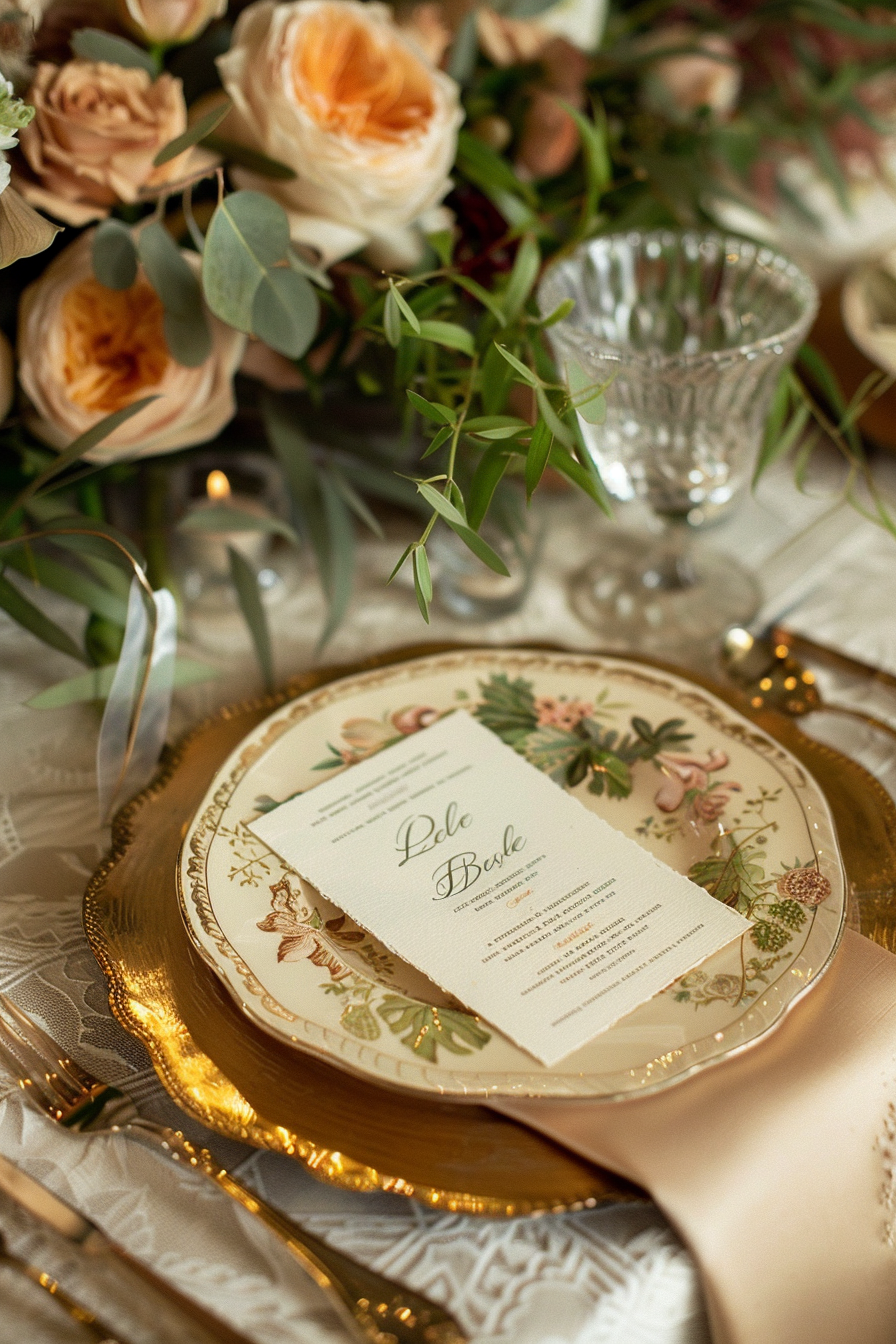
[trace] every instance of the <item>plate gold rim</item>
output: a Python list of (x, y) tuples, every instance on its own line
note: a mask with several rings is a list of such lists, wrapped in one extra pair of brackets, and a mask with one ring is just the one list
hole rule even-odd
[[(209, 1104), (202, 1104), (171, 1066), (157, 1037), (132, 1009), (123, 975), (107, 947), (107, 932), (101, 921), (102, 897), (107, 881), (129, 851), (135, 838), (135, 823), (144, 805), (162, 795), (188, 752), (206, 732), (244, 715), (269, 713), (306, 690), (363, 669), (389, 665), (432, 653), (463, 650), (463, 644), (436, 642), (397, 649), (346, 665), (316, 670), (292, 679), (278, 693), (249, 697), (219, 710), (188, 731), (163, 757), (159, 772), (145, 789), (121, 809), (113, 821), (111, 849), (90, 880), (84, 898), (84, 926), (88, 942), (107, 979), (111, 1007), (121, 1026), (142, 1043), (167, 1091), (186, 1113), (224, 1136), (294, 1157), (318, 1178), (343, 1188), (367, 1192), (386, 1191), (413, 1197), (433, 1208), (496, 1217), (595, 1207), (602, 1202), (644, 1198), (638, 1188), (595, 1168), (592, 1182), (583, 1173), (581, 1190), (555, 1198), (488, 1197), (391, 1176), (378, 1168), (271, 1123), (258, 1114), (209, 1057), (193, 1045), (204, 1064), (212, 1088), (229, 1094), (230, 1109), (213, 1111)], [(805, 752), (839, 779), (845, 769), (859, 780), (853, 788), (865, 800), (879, 843), (872, 855), (863, 844), (864, 834), (850, 836), (850, 859), (861, 870), (859, 886), (847, 862), (851, 902), (848, 925), (896, 952), (896, 917), (891, 907), (896, 881), (896, 807), (881, 783), (850, 758), (802, 734), (792, 720), (771, 711), (751, 712), (739, 694), (691, 671), (683, 673), (697, 685), (717, 694), (794, 753), (801, 762)], [(853, 821), (852, 806), (844, 813), (842, 803), (854, 801), (847, 790), (844, 796), (827, 793), (838, 831), (842, 822), (847, 831)], [(662, 671), (679, 671), (660, 661), (646, 658), (637, 660)], [(532, 643), (527, 649), (563, 652), (554, 646)]]
[[(255, 727), (220, 766), (188, 826), (179, 852), (176, 879), (179, 907), (189, 939), (245, 1015), (274, 1038), (360, 1078), (406, 1094), (441, 1095), (460, 1105), (505, 1096), (563, 1100), (592, 1100), (609, 1104), (657, 1093), (756, 1046), (778, 1028), (797, 1003), (818, 985), (835, 958), (846, 924), (848, 894), (846, 874), (828, 801), (810, 771), (781, 743), (715, 694), (683, 675), (645, 666), (641, 661), (621, 654), (598, 655), (585, 652), (534, 650), (517, 647), (471, 646), (458, 650), (406, 659), (396, 664), (335, 678), (280, 706)], [(492, 1085), (448, 1071), (427, 1083), (432, 1067), (419, 1066), (420, 1081), (376, 1075), (356, 1059), (337, 1056), (323, 1046), (281, 1030), (260, 1011), (256, 1000), (276, 1017), (288, 1013), (254, 973), (220, 927), (204, 875), (194, 873), (189, 900), (184, 883), (184, 859), (194, 842), (212, 843), (214, 833), (205, 817), (232, 795), (246, 769), (256, 764), (291, 728), (332, 703), (381, 686), (417, 664), (421, 676), (459, 669), (469, 660), (491, 664), (504, 658), (517, 661), (516, 671), (534, 675), (543, 659), (545, 673), (606, 674), (662, 695), (767, 761), (793, 795), (805, 819), (807, 806), (819, 807), (828, 831), (824, 839), (835, 847), (830, 871), (840, 902), (838, 923), (825, 954), (806, 980), (755, 1033), (672, 1073), (666, 1071), (681, 1052), (677, 1049), (643, 1063), (656, 1079), (632, 1088), (590, 1092), (573, 1087), (560, 1091), (536, 1087), (528, 1074), (501, 1075)], [(714, 1031), (687, 1043), (689, 1052), (710, 1045), (717, 1037)], [(744, 1008), (725, 1030), (735, 1033), (754, 1008)], [(194, 926), (194, 914), (217, 951), (218, 959)], [(809, 840), (818, 855), (818, 844), (806, 817)], [(799, 797), (798, 786), (811, 796)]]

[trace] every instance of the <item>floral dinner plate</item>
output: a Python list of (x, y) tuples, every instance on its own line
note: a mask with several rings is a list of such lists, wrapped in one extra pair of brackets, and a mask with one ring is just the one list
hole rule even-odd
[[(759, 1040), (818, 979), (833, 958), (845, 920), (846, 884), (831, 817), (820, 789), (795, 758), (730, 707), (685, 679), (617, 658), (485, 649), (439, 654), (332, 682), (280, 708), (248, 735), (219, 771), (186, 835), (180, 857), (179, 888), (184, 919), (197, 947), (250, 1017), (280, 1038), (381, 1084), (476, 1100), (495, 1095), (617, 1098), (666, 1086)], [(549, 1070), (404, 963), (317, 893), (249, 831), (246, 824), (262, 812), (458, 708), (464, 708), (605, 819), (752, 921), (751, 930)]]

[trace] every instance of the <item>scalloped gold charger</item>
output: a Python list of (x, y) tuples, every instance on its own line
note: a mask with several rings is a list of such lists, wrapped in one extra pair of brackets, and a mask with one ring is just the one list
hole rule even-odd
[[(692, 682), (619, 658), (481, 648), (420, 659), (333, 682), (289, 703), (248, 735), (216, 775), (185, 838), (180, 864), (181, 906), (194, 943), (250, 1018), (282, 1039), (372, 1081), (467, 1100), (503, 1096), (616, 1098), (662, 1088), (761, 1039), (821, 976), (835, 952), (846, 918), (846, 883), (829, 808), (816, 782), (781, 745)], [(546, 1068), (486, 1023), (472, 1016), (324, 899), (247, 828), (264, 811), (458, 708), (467, 710), (574, 792), (582, 804), (752, 919), (752, 929), (553, 1068)]]
[[(377, 1087), (285, 1045), (247, 1019), (187, 937), (179, 910), (175, 878), (178, 851), (193, 816), (221, 764), (252, 729), (276, 707), (343, 674), (393, 664), (425, 652), (445, 652), (445, 645), (395, 651), (349, 668), (331, 668), (298, 678), (277, 695), (225, 709), (188, 735), (164, 763), (160, 776), (115, 818), (112, 852), (88, 885), (83, 907), (87, 938), (108, 979), (111, 1005), (122, 1025), (144, 1044), (167, 1091), (186, 1112), (219, 1134), (293, 1156), (322, 1180), (358, 1190), (389, 1190), (418, 1198), (433, 1206), (496, 1216), (593, 1204), (600, 1200), (638, 1197), (637, 1189), (484, 1107), (452, 1103)], [(855, 762), (805, 736), (792, 721), (767, 710), (754, 716), (738, 693), (714, 688), (787, 746), (821, 781), (835, 818), (853, 897), (851, 925), (896, 951), (893, 892), (896, 885), (896, 809), (879, 783)]]

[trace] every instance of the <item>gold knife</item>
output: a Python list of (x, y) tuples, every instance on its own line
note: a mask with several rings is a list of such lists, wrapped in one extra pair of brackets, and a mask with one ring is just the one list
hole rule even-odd
[(110, 1239), (101, 1229), (62, 1200), (33, 1177), (18, 1168), (0, 1154), (0, 1188), (13, 1202), (46, 1227), (76, 1246), (86, 1255), (112, 1257), (127, 1275), (140, 1280), (139, 1291), (154, 1293), (190, 1321), (193, 1327), (191, 1335), (210, 1344), (250, 1344), (249, 1339), (220, 1318), (180, 1292)]

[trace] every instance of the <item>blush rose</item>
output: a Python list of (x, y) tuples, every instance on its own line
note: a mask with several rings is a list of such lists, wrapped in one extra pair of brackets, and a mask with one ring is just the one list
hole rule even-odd
[(120, 0), (120, 10), (125, 19), (139, 34), (152, 43), (167, 45), (184, 43), (198, 36), (213, 19), (221, 17), (226, 12), (227, 0)]
[(103, 217), (119, 202), (132, 203), (183, 177), (189, 152), (155, 169), (152, 161), (160, 149), (186, 129), (187, 115), (180, 81), (165, 73), (153, 80), (146, 70), (77, 59), (60, 66), (44, 62), (38, 66), (27, 99), (35, 108), (34, 118), (20, 135), (21, 148), (35, 179), (16, 182), (27, 200), (75, 227)]
[[(105, 289), (93, 276), (91, 254), (92, 234), (90, 230), (57, 256), (42, 275), (24, 291), (20, 305), (18, 339), (20, 382), (32, 406), (25, 419), (35, 434), (53, 447), (62, 448), (105, 416), (149, 395), (158, 399), (123, 424), (86, 456), (100, 462), (167, 452), (208, 441), (231, 419), (235, 409), (232, 379), (242, 356), (246, 337), (206, 313), (212, 335), (212, 351), (203, 364), (190, 369), (175, 362), (164, 339), (162, 304), (142, 273), (128, 290)], [(199, 258), (185, 251), (184, 258), (198, 272)]]

